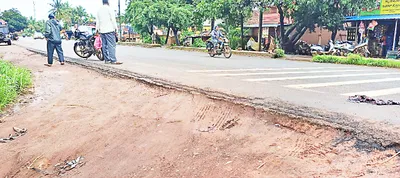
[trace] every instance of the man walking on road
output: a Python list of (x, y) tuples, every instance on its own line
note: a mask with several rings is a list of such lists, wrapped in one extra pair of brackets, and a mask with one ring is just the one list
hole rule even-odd
[(63, 50), (61, 44), (62, 43), (61, 38), (60, 32), (62, 29), (61, 25), (55, 19), (55, 17), (53, 13), (49, 14), (49, 20), (46, 22), (46, 26), (44, 35), (47, 41), (47, 47), (48, 63), (44, 65), (51, 67), (53, 63), (53, 60), (54, 50), (56, 50), (58, 55), (59, 61), (63, 66), (64, 64), (64, 59)]
[(97, 14), (97, 18), (96, 27), (97, 31), (101, 34), (102, 45), (102, 49), (104, 57), (106, 63), (117, 64), (122, 64), (121, 62), (117, 62), (116, 55), (116, 36), (117, 26), (116, 19), (114, 13), (110, 7), (109, 8), (109, 4), (108, 0), (103, 0), (103, 5), (99, 10)]

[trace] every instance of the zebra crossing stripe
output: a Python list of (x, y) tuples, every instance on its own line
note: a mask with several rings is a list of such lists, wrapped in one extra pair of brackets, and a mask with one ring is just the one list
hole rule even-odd
[(210, 73), (229, 72), (247, 72), (266, 71), (273, 71), (292, 70), (312, 70), (331, 69), (344, 69), (353, 68), (351, 67), (305, 67), (303, 68), (258, 68), (240, 69), (230, 69), (222, 70), (224, 69), (218, 70), (219, 69), (213, 70), (189, 70), (186, 72), (193, 73)]
[(309, 79), (328, 78), (337, 78), (350, 77), (365, 76), (369, 76), (388, 75), (396, 75), (400, 74), (400, 73), (364, 73), (360, 74), (345, 74), (331, 75), (307, 76), (288, 77), (267, 78), (248, 79), (244, 79), (243, 81), (256, 82), (271, 81), (275, 81), (292, 80), (296, 80)]
[(322, 87), (335, 86), (351, 85), (358, 84), (377, 83), (383, 82), (400, 81), (400, 78), (385, 78), (383, 79), (379, 79), (361, 80), (349, 81), (333, 82), (321, 83), (303, 84), (291, 85), (287, 85), (284, 87), (293, 88), (299, 89), (312, 88)]
[(366, 70), (318, 70), (316, 71), (296, 71), (278, 72), (273, 72), (255, 73), (234, 73), (216, 74), (211, 74), (211, 76), (227, 77), (234, 76), (249, 76), (266, 75), (275, 75), (292, 74), (303, 74), (320, 73), (326, 73), (343, 72), (361, 72)]
[(348, 96), (361, 95), (365, 95), (371, 97), (376, 97), (380, 96), (391, 95), (400, 93), (400, 88), (391, 88), (389, 89), (375, 90), (371, 91), (367, 91), (359, 92), (350, 93), (340, 94), (343, 96)]

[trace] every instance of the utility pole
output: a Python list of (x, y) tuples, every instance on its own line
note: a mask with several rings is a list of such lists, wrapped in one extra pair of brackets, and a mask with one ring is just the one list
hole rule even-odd
[(122, 36), (122, 26), (121, 23), (122, 25), (121, 14), (121, 9), (120, 0), (118, 0), (118, 9), (119, 23), (119, 36), (121, 40)]
[(33, 4), (34, 16), (35, 21), (36, 19), (36, 12), (35, 1), (33, 0)]
[(263, 5), (265, 4), (260, 3), (259, 10), (260, 14), (259, 15), (259, 33), (258, 37), (259, 47), (259, 51), (262, 51), (262, 40), (263, 26), (262, 28), (263, 24), (263, 15), (264, 9)]

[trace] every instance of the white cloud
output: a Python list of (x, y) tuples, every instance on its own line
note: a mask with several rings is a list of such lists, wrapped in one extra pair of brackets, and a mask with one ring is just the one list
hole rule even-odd
[[(51, 8), (49, 4), (53, 1), (51, 0), (0, 0), (0, 11), (8, 10), (9, 9), (13, 8), (17, 8), (22, 14), (23, 15), (27, 17), (34, 16), (34, 11), (33, 2), (35, 2), (36, 6), (36, 18), (39, 20), (46, 20), (48, 15), (49, 11)], [(102, 0), (62, 0), (62, 2), (68, 2), (73, 6), (78, 6), (80, 5), (84, 7), (87, 11), (89, 13), (96, 15), (97, 10), (102, 4)], [(110, 5), (114, 10), (118, 10), (118, 0), (108, 0), (110, 1)], [(126, 9), (125, 0), (121, 0), (121, 13), (123, 13), (125, 9)]]

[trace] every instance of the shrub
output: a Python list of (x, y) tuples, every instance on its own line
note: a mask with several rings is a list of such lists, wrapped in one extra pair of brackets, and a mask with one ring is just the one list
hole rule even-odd
[(353, 54), (351, 54), (346, 57), (333, 56), (327, 55), (318, 55), (313, 57), (313, 62), (328, 63), (348, 64), (357, 65), (374, 66), (379, 67), (400, 68), (400, 61), (396, 60), (384, 59), (379, 59), (365, 58), (359, 55)]
[(276, 49), (275, 51), (274, 58), (281, 58), (285, 56), (285, 51), (282, 49)]
[(195, 47), (206, 47), (206, 43), (200, 38), (196, 38), (193, 43), (192, 46)]
[(0, 59), (0, 109), (2, 109), (10, 103), (14, 101), (14, 100), (18, 95), (24, 89), (30, 86), (32, 81), (31, 80), (31, 76), (30, 72), (26, 69), (17, 67), (8, 62), (2, 61)]

